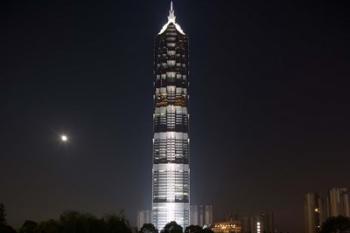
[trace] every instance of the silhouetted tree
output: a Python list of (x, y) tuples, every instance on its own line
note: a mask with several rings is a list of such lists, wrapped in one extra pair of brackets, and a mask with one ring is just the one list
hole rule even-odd
[(342, 216), (337, 216), (339, 217), (332, 217), (327, 219), (322, 225), (320, 233), (350, 233), (350, 218)]
[[(100, 220), (93, 216), (88, 214), (82, 214), (78, 212), (73, 211), (69, 211), (64, 213), (60, 216), (59, 227), (61, 233), (96, 233), (96, 232), (100, 233), (107, 232), (104, 230), (108, 228), (108, 222), (104, 223), (103, 220)], [(121, 232), (119, 233), (123, 233), (125, 232)]]
[(215, 233), (209, 228), (205, 228), (203, 229), (202, 229), (201, 233)]
[(106, 217), (105, 216), (106, 229), (106, 233), (132, 233), (129, 223), (124, 217), (125, 216), (110, 215)]
[(0, 203), (0, 233), (16, 233), (16, 232), (12, 227), (7, 225), (6, 217), (6, 213), (4, 204), (2, 203)]
[(183, 233), (183, 228), (174, 221), (167, 223), (161, 232), (164, 233)]
[(82, 227), (83, 229), (81, 217), (80, 213), (73, 211), (68, 211), (61, 214), (60, 219), (60, 223), (62, 227), (61, 230), (62, 233), (78, 233), (82, 232)]
[(19, 233), (35, 233), (36, 231), (36, 229), (38, 225), (36, 222), (30, 220), (26, 220), (22, 226), (21, 227), (19, 231)]
[(61, 227), (58, 221), (54, 220), (48, 220), (50, 221), (45, 221), (40, 223), (37, 227), (36, 233), (60, 233), (62, 232)]
[(154, 225), (150, 223), (145, 223), (140, 230), (140, 233), (158, 233), (158, 231)]
[(6, 219), (6, 213), (5, 208), (3, 203), (0, 203), (0, 224), (5, 225), (7, 224)]
[(90, 231), (88, 232), (95, 233), (104, 233), (105, 231), (105, 224), (103, 220), (104, 219), (98, 219), (95, 217), (91, 216), (87, 219), (89, 223), (89, 227)]
[[(82, 214), (78, 212), (74, 211), (67, 211), (60, 215), (59, 220), (54, 220), (44, 221), (37, 224), (37, 222), (26, 220), (19, 230), (18, 233), (133, 233), (128, 221), (125, 218), (122, 212), (118, 215), (110, 215), (104, 218), (97, 218), (89, 214)], [(16, 233), (14, 229), (9, 226), (0, 223), (0, 233)], [(158, 233), (154, 226), (151, 224), (144, 226), (144, 233)]]
[(203, 229), (203, 228), (197, 225), (189, 225), (191, 226), (187, 226), (185, 229), (185, 233), (200, 233)]
[(4, 224), (0, 224), (0, 232), (3, 233), (16, 233), (16, 231), (10, 226)]

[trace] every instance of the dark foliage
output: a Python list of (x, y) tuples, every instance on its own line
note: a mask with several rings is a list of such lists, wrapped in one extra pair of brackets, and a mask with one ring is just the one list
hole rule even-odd
[(47, 221), (40, 222), (38, 226), (37, 225), (36, 233), (60, 233), (62, 232), (62, 228), (59, 222), (55, 220), (51, 220)]
[(5, 225), (6, 225), (6, 215), (5, 208), (3, 203), (0, 203), (0, 224)]
[(339, 217), (332, 217), (327, 219), (322, 225), (320, 233), (350, 233), (350, 218), (342, 216), (337, 216)]
[(0, 224), (0, 233), (16, 233), (16, 231), (10, 226), (4, 224)]
[(6, 213), (4, 204), (2, 203), (0, 203), (0, 233), (16, 233), (16, 232), (12, 227), (7, 225), (6, 217)]
[(185, 233), (200, 233), (202, 231), (202, 227), (201, 227), (197, 225), (191, 225), (187, 227), (186, 226)]
[(203, 229), (202, 229), (201, 233), (215, 233), (209, 228), (205, 228)]
[[(22, 226), (19, 230), (18, 233), (132, 233), (132, 231), (127, 220), (123, 216), (113, 215), (106, 216), (105, 218), (97, 218), (89, 214), (82, 214), (78, 212), (73, 211), (69, 211), (62, 214), (59, 218), (59, 220), (53, 220), (45, 221), (38, 223), (31, 221), (27, 220)], [(16, 233), (12, 228), (4, 224), (0, 224), (0, 233)]]
[(148, 224), (144, 224), (140, 230), (140, 233), (158, 233), (158, 231), (154, 225), (150, 223), (146, 223)]
[(105, 226), (107, 227), (106, 230), (107, 233), (132, 233), (132, 231), (128, 222), (123, 216), (110, 215), (105, 218)]
[(186, 226), (185, 233), (215, 233), (209, 228), (202, 228), (201, 226), (195, 225), (191, 225), (187, 227)]
[(38, 224), (36, 222), (28, 220), (27, 219), (21, 227), (19, 231), (19, 233), (36, 233), (36, 231)]
[(165, 226), (161, 232), (164, 233), (183, 233), (183, 230), (181, 226), (179, 225), (174, 221), (173, 221), (169, 223), (165, 225)]

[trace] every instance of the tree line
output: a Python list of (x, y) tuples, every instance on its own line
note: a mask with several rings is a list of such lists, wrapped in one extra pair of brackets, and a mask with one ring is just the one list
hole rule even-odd
[(129, 224), (127, 220), (121, 215), (109, 215), (102, 218), (98, 218), (92, 215), (88, 214), (84, 214), (74, 211), (67, 211), (60, 215), (58, 220), (51, 219), (46, 221), (37, 222), (29, 220), (26, 220), (20, 228), (16, 230), (10, 226), (6, 224), (6, 221), (0, 224), (0, 233), (133, 233), (132, 229)]
[[(102, 218), (98, 218), (90, 214), (84, 214), (74, 211), (68, 211), (61, 214), (57, 220), (51, 219), (46, 221), (36, 222), (27, 219), (19, 229), (15, 229), (9, 225), (6, 220), (6, 214), (4, 205), (0, 203), (0, 233), (159, 233), (215, 233), (209, 228), (204, 228), (192, 225), (187, 227), (184, 229), (174, 221), (167, 224), (160, 231), (152, 224), (144, 224), (142, 228), (138, 232), (136, 228), (132, 228), (122, 213), (118, 215), (108, 215)], [(324, 222), (319, 233), (350, 233), (350, 218), (341, 216), (336, 217), (331, 217)]]
[[(60, 215), (57, 220), (53, 219), (45, 221), (38, 222), (30, 220), (26, 220), (19, 229), (15, 229), (7, 224), (4, 205), (0, 203), (0, 233), (137, 233), (137, 229), (130, 226), (129, 222), (121, 212), (119, 215), (107, 215), (101, 218), (98, 218), (90, 214), (85, 214), (74, 211), (67, 211)], [(159, 232), (164, 233), (183, 233), (182, 227), (175, 222), (170, 222)], [(185, 233), (214, 233), (209, 229), (203, 229), (199, 226), (190, 226), (185, 229)], [(158, 231), (153, 224), (144, 224), (138, 233), (158, 233)]]

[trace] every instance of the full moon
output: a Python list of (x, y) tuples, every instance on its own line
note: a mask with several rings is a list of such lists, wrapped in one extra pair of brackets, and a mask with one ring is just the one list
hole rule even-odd
[(63, 135), (60, 136), (61, 141), (64, 142), (68, 142), (68, 136), (63, 134)]

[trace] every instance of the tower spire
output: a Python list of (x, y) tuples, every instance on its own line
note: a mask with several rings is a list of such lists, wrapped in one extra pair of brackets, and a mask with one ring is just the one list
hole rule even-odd
[(175, 23), (175, 20), (176, 18), (173, 6), (173, 1), (170, 2), (170, 7), (168, 19), (169, 21)]
[(179, 24), (176, 23), (176, 19), (173, 3), (173, 1), (171, 1), (170, 4), (170, 8), (168, 18), (168, 22), (164, 25), (159, 33), (160, 34), (161, 34), (167, 29), (168, 25), (172, 23), (173, 24), (174, 24), (178, 32), (179, 31), (181, 34), (185, 35), (185, 34), (181, 28)]

